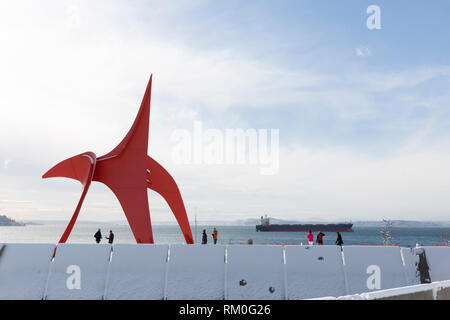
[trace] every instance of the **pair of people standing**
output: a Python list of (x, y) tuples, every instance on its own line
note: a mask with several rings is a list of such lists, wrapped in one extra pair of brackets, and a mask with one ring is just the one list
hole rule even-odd
[[(317, 244), (319, 245), (323, 245), (323, 237), (325, 234), (321, 232), (320, 231), (316, 238)], [(310, 229), (309, 232), (307, 236), (309, 246), (314, 244), (314, 236), (311, 231)]]
[[(214, 228), (212, 235), (214, 243), (215, 245), (217, 242), (218, 236), (218, 232), (216, 228)], [(202, 236), (202, 244), (207, 244), (207, 236), (206, 231), (207, 230), (203, 229)]]
[[(98, 230), (94, 235), (94, 237), (97, 243), (100, 243), (102, 236), (100, 229), (98, 229)], [(114, 240), (114, 235), (112, 231), (113, 230), (110, 230), (109, 237), (104, 237), (109, 240), (108, 241), (109, 244), (112, 244)]]

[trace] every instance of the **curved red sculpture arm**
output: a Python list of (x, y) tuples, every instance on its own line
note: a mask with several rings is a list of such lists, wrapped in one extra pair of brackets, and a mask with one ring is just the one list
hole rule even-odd
[(150, 108), (151, 99), (152, 75), (151, 75), (143, 98), (138, 113), (132, 126), (121, 142), (110, 152), (98, 158), (98, 160), (106, 160), (118, 156), (123, 153), (132, 153), (143, 156), (147, 155), (149, 126)]
[(154, 243), (152, 231), (149, 207), (147, 189), (144, 187), (140, 188), (130, 187), (123, 188), (106, 183), (104, 183), (108, 186), (118, 199), (123, 210), (137, 243)]
[(169, 173), (155, 160), (148, 156), (147, 185), (148, 188), (157, 192), (165, 199), (173, 213), (178, 223), (185, 238), (187, 244), (194, 244), (189, 222), (181, 195), (178, 187), (175, 181)]
[(74, 179), (80, 181), (83, 186), (83, 191), (73, 215), (69, 223), (59, 241), (59, 243), (65, 243), (69, 236), (72, 230), (80, 211), (83, 202), (92, 181), (96, 164), (96, 155), (90, 151), (85, 153), (81, 154), (65, 160), (57, 164), (43, 175), (43, 178), (58, 177), (65, 177)]

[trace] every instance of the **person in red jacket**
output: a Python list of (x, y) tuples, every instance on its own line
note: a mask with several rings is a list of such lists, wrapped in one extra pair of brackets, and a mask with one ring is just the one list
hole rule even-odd
[(314, 236), (311, 231), (310, 229), (308, 234), (307, 237), (309, 244), (309, 245), (313, 245), (314, 243)]

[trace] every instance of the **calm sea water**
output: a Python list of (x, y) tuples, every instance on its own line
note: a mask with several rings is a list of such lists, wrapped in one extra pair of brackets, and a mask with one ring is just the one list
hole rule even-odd
[[(274, 232), (256, 232), (254, 226), (223, 226), (217, 225), (215, 226), (197, 226), (197, 233), (192, 226), (192, 231), (197, 242), (201, 242), (201, 231), (206, 228), (208, 236), (208, 243), (212, 242), (212, 228), (216, 227), (220, 233), (218, 243), (227, 244), (246, 243), (251, 238), (254, 244), (266, 243), (295, 244), (306, 243), (306, 233)], [(33, 243), (56, 243), (66, 227), (62, 224), (46, 224), (44, 225), (29, 225), (21, 227), (0, 227), (0, 243), (28, 242)], [(404, 228), (394, 228), (392, 230), (392, 243), (404, 246), (427, 245), (442, 244), (449, 240), (450, 228)], [(77, 223), (68, 241), (72, 243), (94, 243), (94, 234), (100, 227), (103, 235), (107, 236), (109, 230), (113, 230), (115, 237), (115, 243), (136, 243), (128, 225), (93, 224), (89, 223)], [(375, 244), (383, 243), (380, 233), (381, 228), (375, 227), (355, 227), (353, 233), (342, 233), (344, 245)], [(172, 225), (153, 225), (153, 231), (155, 243), (164, 243), (169, 244), (184, 243), (184, 239), (178, 226)], [(323, 244), (334, 244), (336, 237), (336, 233), (326, 233)], [(107, 241), (103, 238), (102, 242)]]

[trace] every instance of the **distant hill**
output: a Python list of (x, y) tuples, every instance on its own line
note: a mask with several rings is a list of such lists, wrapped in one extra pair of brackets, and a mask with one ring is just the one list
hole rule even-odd
[(25, 224), (18, 222), (14, 221), (16, 220), (11, 219), (4, 215), (0, 215), (0, 226), (24, 226)]
[[(415, 228), (413, 227), (421, 228), (444, 227), (450, 227), (450, 221), (422, 221), (400, 220), (392, 220), (393, 226), (400, 228), (404, 227)], [(352, 223), (354, 223), (354, 227), (384, 227), (384, 223), (381, 221), (356, 221)]]

